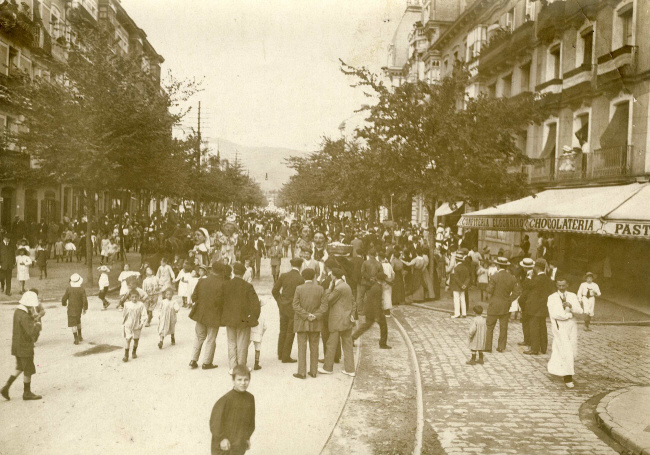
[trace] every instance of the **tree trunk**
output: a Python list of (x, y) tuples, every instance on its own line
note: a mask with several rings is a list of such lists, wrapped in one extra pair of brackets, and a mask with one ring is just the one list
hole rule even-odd
[[(427, 204), (428, 218), (428, 233), (429, 255), (429, 259), (428, 270), (431, 275), (432, 282), (434, 282), (434, 289), (436, 288), (435, 284), (436, 274), (434, 263), (435, 263), (434, 258), (435, 244), (436, 230), (434, 224), (436, 205), (436, 200), (430, 199)], [(435, 297), (440, 297), (440, 295)], [(437, 278), (440, 280), (440, 277)]]
[(87, 274), (86, 279), (87, 285), (91, 285), (94, 281), (93, 274), (93, 261), (92, 263), (93, 255), (92, 232), (92, 228), (94, 221), (94, 212), (95, 202), (94, 198), (95, 194), (92, 191), (89, 196), (85, 189), (84, 192), (87, 223), (86, 230), (86, 252)]

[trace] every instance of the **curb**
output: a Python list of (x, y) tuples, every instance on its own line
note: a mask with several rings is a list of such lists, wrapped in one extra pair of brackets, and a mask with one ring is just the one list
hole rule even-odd
[(415, 440), (413, 455), (421, 455), (423, 442), (424, 420), (424, 414), (423, 393), (421, 375), (417, 355), (411, 340), (403, 326), (395, 316), (393, 319), (401, 333), (409, 349), (413, 370), (415, 378), (417, 406), (417, 422)]
[[(650, 326), (650, 320), (642, 320), (644, 321), (614, 322), (591, 321), (591, 325), (598, 326)], [(412, 306), (434, 311), (440, 312), (448, 314), (453, 314), (453, 311), (439, 308), (432, 307), (421, 303), (413, 303), (409, 305)], [(584, 321), (578, 321), (578, 324), (584, 324)]]
[(611, 415), (608, 412), (608, 406), (612, 400), (622, 394), (627, 392), (631, 389), (644, 386), (635, 385), (619, 389), (612, 392), (603, 397), (596, 407), (596, 419), (600, 427), (615, 440), (623, 446), (633, 454), (638, 455), (650, 455), (650, 447), (644, 447), (635, 441), (633, 434), (615, 422)]

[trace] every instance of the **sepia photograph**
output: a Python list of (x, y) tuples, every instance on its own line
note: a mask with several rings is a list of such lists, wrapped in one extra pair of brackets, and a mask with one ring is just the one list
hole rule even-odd
[(650, 27), (650, 0), (0, 0), (0, 455), (224, 454), (233, 455), (562, 455), (650, 455)]

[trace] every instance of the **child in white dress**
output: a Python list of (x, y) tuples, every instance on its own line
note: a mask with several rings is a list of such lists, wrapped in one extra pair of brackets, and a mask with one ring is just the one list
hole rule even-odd
[(26, 292), (25, 286), (30, 277), (29, 274), (29, 268), (33, 264), (28, 252), (24, 248), (20, 248), (16, 257), (17, 273), (17, 278), (21, 285), (21, 294)]
[(171, 344), (175, 345), (175, 327), (177, 320), (177, 314), (180, 309), (178, 303), (173, 301), (173, 297), (174, 293), (172, 288), (168, 288), (163, 291), (163, 298), (160, 305), (159, 318), (158, 331), (160, 338), (158, 345), (159, 349), (162, 349), (164, 339), (167, 335), (171, 335)]
[(601, 292), (599, 286), (593, 281), (594, 277), (593, 273), (587, 272), (585, 276), (585, 281), (580, 286), (577, 295), (578, 299), (582, 306), (584, 312), (585, 330), (590, 332), (590, 327), (589, 327), (591, 319), (594, 315), (595, 297), (601, 296)]
[(183, 308), (187, 307), (192, 293), (189, 293), (189, 281), (191, 277), (192, 272), (190, 263), (186, 260), (183, 265), (183, 269), (180, 270), (174, 281), (179, 283), (178, 288), (178, 295), (182, 298), (183, 304)]
[(141, 299), (138, 290), (133, 290), (128, 294), (128, 298), (124, 304), (123, 315), (123, 334), (125, 341), (125, 354), (123, 361), (128, 363), (129, 355), (129, 350), (132, 339), (133, 343), (132, 359), (137, 359), (137, 349), (142, 329), (147, 320), (147, 314), (145, 306)]

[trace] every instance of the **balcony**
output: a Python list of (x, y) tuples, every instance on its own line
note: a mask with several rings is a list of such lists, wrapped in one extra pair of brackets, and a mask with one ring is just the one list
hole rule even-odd
[(87, 20), (90, 20), (97, 23), (98, 17), (98, 9), (97, 0), (72, 0), (72, 7), (76, 12), (80, 13), (80, 16)]
[(541, 10), (538, 16), (537, 34), (537, 38), (543, 42), (548, 43), (552, 41), (561, 33), (565, 17), (565, 11), (566, 1), (556, 1), (552, 3), (545, 5)]
[(21, 44), (25, 46), (31, 46), (33, 42), (34, 26), (31, 16), (31, 12), (27, 6), (19, 7), (16, 2), (13, 0), (8, 2), (4, 2), (0, 7), (0, 22), (3, 32), (10, 35)]
[(638, 51), (638, 46), (625, 45), (620, 48), (599, 57), (597, 73), (598, 77), (600, 78), (614, 72), (616, 77), (632, 75), (636, 70)]
[(590, 64), (583, 64), (563, 74), (563, 80), (562, 84), (564, 90), (574, 87), (580, 86), (584, 84), (585, 88), (588, 84), (590, 86), (593, 80), (593, 66)]
[(541, 160), (537, 163), (525, 167), (524, 172), (528, 175), (528, 180), (531, 185), (558, 183), (564, 184), (583, 183), (590, 181), (617, 180), (634, 175), (631, 164), (634, 151), (634, 146), (621, 146), (604, 149), (599, 149), (588, 154), (576, 153), (561, 155), (557, 160), (557, 168), (555, 170), (553, 161), (549, 159)]
[(561, 78), (554, 78), (536, 86), (534, 90), (542, 94), (559, 94), (562, 90), (562, 84), (563, 82)]
[(41, 26), (37, 26), (34, 32), (32, 47), (33, 52), (41, 55), (48, 56), (52, 54), (52, 40), (50, 34)]
[(587, 19), (591, 21), (595, 20), (598, 12), (598, 5), (601, 0), (566, 0), (565, 3), (565, 12), (564, 12), (566, 20), (572, 22), (577, 28)]
[(486, 73), (494, 69), (497, 69), (501, 66), (507, 64), (510, 58), (510, 54), (507, 51), (510, 42), (511, 32), (505, 29), (497, 29), (486, 46), (482, 47), (479, 56), (479, 72)]
[(512, 35), (510, 41), (510, 47), (511, 51), (517, 53), (524, 50), (534, 47), (534, 32), (535, 22), (531, 20), (524, 23), (512, 32)]

